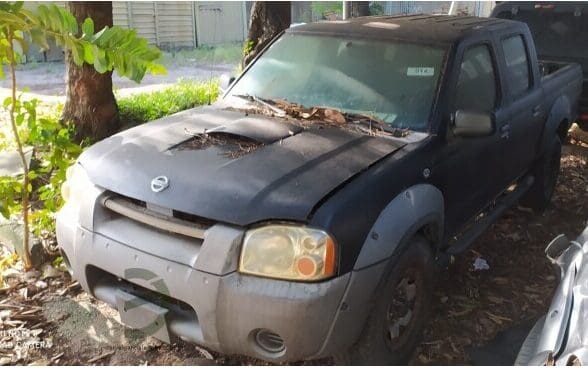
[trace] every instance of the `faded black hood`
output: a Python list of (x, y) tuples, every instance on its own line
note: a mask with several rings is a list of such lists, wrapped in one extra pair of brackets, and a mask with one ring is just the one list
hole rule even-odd
[[(257, 115), (246, 117), (243, 112), (222, 110), (213, 106), (189, 110), (128, 130), (97, 143), (82, 154), (80, 161), (94, 184), (116, 193), (157, 205), (215, 220), (240, 225), (245, 225), (270, 219), (305, 221), (318, 202), (343, 183), (375, 162), (401, 148), (404, 144), (388, 138), (367, 136), (337, 128), (314, 128), (303, 130), (280, 119), (272, 119)], [(230, 134), (265, 144), (239, 157), (227, 155), (222, 146), (213, 145), (198, 149), (176, 149), (184, 142), (191, 139), (191, 135), (206, 131)], [(167, 176), (171, 185), (157, 194), (151, 190), (151, 182), (156, 176)]]

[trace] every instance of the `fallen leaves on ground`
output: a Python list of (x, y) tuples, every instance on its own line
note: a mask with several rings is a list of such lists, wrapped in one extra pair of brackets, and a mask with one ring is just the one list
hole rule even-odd
[[(588, 224), (588, 146), (577, 142), (563, 147), (562, 168), (552, 203), (543, 214), (536, 214), (524, 208), (513, 208), (504, 215), (474, 243), (473, 247), (460, 257), (447, 271), (440, 274), (433, 305), (433, 316), (424, 333), (424, 343), (419, 346), (411, 362), (415, 364), (470, 364), (471, 360), (466, 351), (469, 346), (482, 346), (488, 343), (500, 332), (530, 321), (534, 322), (547, 312), (557, 282), (553, 267), (545, 257), (544, 249), (553, 238), (562, 233), (574, 240)], [(474, 260), (481, 256), (488, 261), (490, 269), (482, 272), (471, 270)], [(438, 341), (434, 345), (426, 344), (427, 341)]]

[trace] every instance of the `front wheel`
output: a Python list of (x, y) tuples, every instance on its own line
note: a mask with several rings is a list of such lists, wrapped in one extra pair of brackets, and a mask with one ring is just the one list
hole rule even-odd
[(426, 321), (427, 321), (432, 300), (435, 268), (434, 257), (430, 244), (421, 236), (416, 236), (399, 257), (384, 282), (376, 291), (376, 297), (375, 304), (359, 339), (349, 350), (334, 357), (335, 363), (339, 365), (405, 365), (410, 358), (420, 339)]
[(537, 212), (542, 212), (550, 202), (555, 189), (560, 170), (561, 156), (561, 152), (562, 148), (560, 138), (555, 135), (550, 146), (541, 158), (535, 165), (532, 170), (532, 174), (535, 180), (532, 186), (521, 200), (521, 205), (528, 207)]

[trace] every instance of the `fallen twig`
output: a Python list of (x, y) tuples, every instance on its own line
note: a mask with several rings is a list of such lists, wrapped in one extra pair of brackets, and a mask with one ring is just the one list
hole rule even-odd
[(89, 364), (90, 364), (94, 363), (111, 355), (114, 354), (115, 351), (111, 351), (104, 353), (91, 359), (86, 362)]

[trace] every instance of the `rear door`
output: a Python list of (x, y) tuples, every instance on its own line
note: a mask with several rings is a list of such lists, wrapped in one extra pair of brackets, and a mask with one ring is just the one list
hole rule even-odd
[(580, 102), (580, 120), (588, 122), (588, 46), (588, 2), (561, 2), (506, 2), (496, 6), (492, 14), (494, 17), (525, 22), (531, 31), (538, 57), (541, 60), (579, 63), (582, 67), (584, 74), (583, 93)]
[(505, 149), (505, 170), (510, 180), (514, 180), (525, 173), (531, 166), (536, 156), (538, 141), (542, 131), (548, 107), (543, 105), (543, 92), (536, 67), (537, 63), (536, 57), (529, 52), (532, 45), (527, 44), (527, 40), (522, 32), (502, 34), (499, 41), (499, 47), (504, 63), (504, 73), (506, 77), (506, 94), (505, 105), (509, 118), (509, 122), (503, 129), (503, 138), (507, 143)]

